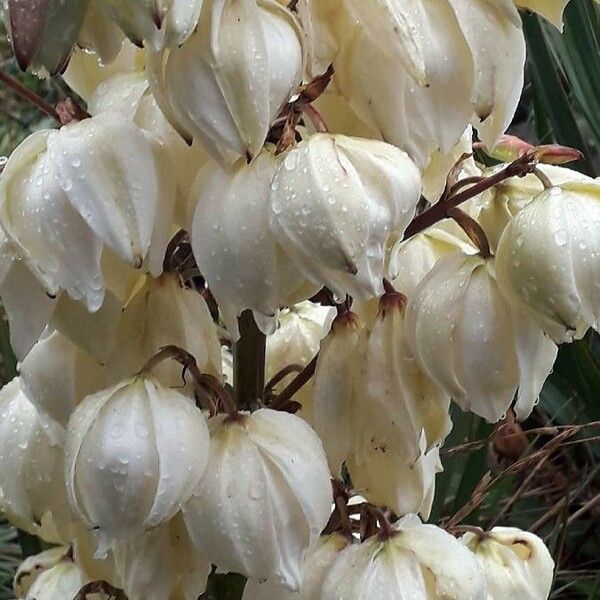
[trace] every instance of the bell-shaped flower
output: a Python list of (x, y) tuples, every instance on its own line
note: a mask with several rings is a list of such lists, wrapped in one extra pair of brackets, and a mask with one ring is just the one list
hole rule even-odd
[[(330, 327), (335, 315), (334, 307), (321, 306), (307, 301), (281, 310), (278, 315), (276, 331), (267, 337), (266, 346), (266, 380), (269, 381), (285, 369), (294, 366), (298, 368), (305, 368), (319, 352), (321, 340), (329, 333)], [(312, 378), (293, 398), (302, 405), (301, 416), (312, 424), (312, 412), (313, 382)], [(290, 378), (287, 378), (273, 388), (275, 393), (281, 391)]]
[(535, 535), (516, 528), (496, 527), (490, 532), (468, 532), (460, 539), (476, 556), (485, 577), (487, 590), (487, 600), (503, 600), (507, 598), (517, 598), (521, 600), (548, 600), (553, 580), (554, 562), (544, 542)]
[(414, 214), (421, 192), (420, 172), (404, 152), (383, 142), (326, 134), (315, 134), (288, 152), (278, 169), (271, 187), (270, 227), (284, 249), (311, 281), (320, 286), (328, 286), (339, 298), (349, 294), (355, 297), (371, 296), (382, 293), (385, 251), (389, 243), (401, 238)]
[(204, 593), (211, 566), (196, 550), (190, 540), (181, 517), (177, 515), (174, 519), (124, 542), (117, 544), (113, 551), (116, 573), (129, 600), (162, 600), (175, 597), (184, 600), (195, 600)]
[(587, 183), (582, 182), (566, 184), (544, 191), (515, 217), (505, 229), (498, 246), (496, 263), (501, 288), (506, 297), (528, 311), (550, 337), (558, 343), (571, 341), (583, 337), (589, 327), (600, 330), (600, 263), (597, 256), (600, 251), (600, 186), (597, 182)]
[(318, 541), (306, 551), (304, 562), (302, 568), (302, 580), (299, 592), (290, 592), (283, 587), (271, 582), (262, 582), (255, 580), (249, 580), (244, 589), (242, 600), (320, 600), (323, 583), (331, 566), (341, 552), (351, 544), (351, 540), (347, 537), (337, 533), (320, 537)]
[(31, 68), (40, 74), (57, 74), (65, 69), (86, 14), (87, 3), (80, 0), (53, 0), (32, 3), (21, 0), (13, 0), (7, 3), (7, 13), (10, 37), (18, 64), (24, 70)]
[(29, 556), (20, 564), (15, 574), (13, 581), (13, 589), (17, 598), (24, 598), (35, 581), (42, 573), (63, 562), (72, 562), (71, 558), (72, 550), (71, 546), (57, 546), (35, 555)]
[[(341, 49), (334, 63), (339, 89), (361, 119), (382, 133), (383, 138), (405, 150), (421, 169), (427, 164), (432, 153), (439, 149), (445, 155), (458, 142), (470, 121), (473, 111), (471, 100), (475, 79), (472, 54), (449, 1), (431, 2), (416, 1), (404, 7), (404, 3), (380, 0), (368, 5), (364, 10), (379, 11), (378, 23), (393, 23), (389, 16), (391, 6), (396, 14), (396, 21), (400, 18), (406, 21), (407, 39), (418, 40), (413, 66), (425, 76), (421, 86), (405, 68), (408, 60), (372, 41), (376, 37), (384, 38), (383, 27), (372, 30), (359, 27), (354, 31), (342, 29), (342, 39), (338, 39)], [(376, 19), (370, 18), (366, 25), (373, 25)], [(389, 26), (384, 29), (394, 36)]]
[(11, 156), (0, 181), (0, 219), (2, 226), (18, 257), (25, 261), (49, 294), (56, 295), (63, 289), (75, 300), (83, 300), (91, 312), (98, 310), (104, 299), (104, 285), (101, 268), (102, 249), (104, 245), (111, 249), (123, 260), (139, 268), (147, 257), (150, 269), (156, 273), (160, 272), (171, 224), (173, 205), (173, 187), (165, 165), (160, 159), (160, 143), (134, 125), (116, 116), (103, 115), (51, 131), (42, 131), (27, 138)]
[(505, 300), (496, 279), (494, 258), (486, 259), (479, 255), (466, 255), (458, 253), (441, 259), (416, 289), (409, 303), (406, 316), (407, 338), (412, 351), (427, 374), (465, 410), (469, 410), (492, 422), (497, 422), (506, 414), (518, 389), (515, 409), (519, 420), (529, 416), (556, 359), (557, 349), (531, 317)]
[(212, 160), (202, 169), (194, 185), (193, 195), (197, 200), (191, 231), (192, 248), (199, 267), (218, 303), (226, 323), (234, 336), (237, 330), (236, 317), (247, 308), (267, 317), (273, 317), (279, 308), (306, 299), (314, 294), (318, 288), (306, 284), (304, 276), (287, 255), (268, 227), (270, 185), (279, 161), (274, 155), (265, 150), (250, 164), (240, 161), (231, 167), (222, 167)]
[(258, 155), (266, 139), (271, 123), (295, 91), (302, 78), (303, 62), (303, 34), (293, 14), (274, 0), (205, 0), (198, 29), (183, 46), (152, 56), (149, 69), (153, 80), (153, 92), (164, 113), (186, 139), (198, 138), (206, 148), (218, 161), (231, 162), (241, 156), (249, 160)]
[(153, 49), (158, 50), (165, 46), (181, 46), (196, 28), (204, 0), (101, 0), (108, 11), (133, 43), (140, 47), (146, 43)]
[(80, 349), (64, 335), (56, 330), (38, 341), (20, 365), (21, 387), (30, 401), (41, 413), (65, 427), (77, 403), (85, 396), (100, 389), (102, 380), (102, 366)]
[(336, 318), (328, 336), (322, 340), (316, 367), (312, 405), (312, 410), (308, 417), (323, 443), (333, 475), (339, 478), (343, 463), (349, 458), (353, 445), (353, 435), (355, 424), (355, 406), (360, 400), (357, 396), (359, 382), (361, 378), (367, 337), (365, 325), (357, 315), (351, 312), (346, 312)]
[[(106, 64), (99, 53), (92, 47), (85, 45), (81, 48), (76, 48), (70, 60), (68, 68), (62, 76), (67, 85), (88, 103), (99, 85), (105, 81), (120, 74), (130, 74), (145, 69), (145, 51), (136, 47), (127, 40), (124, 40), (121, 47), (116, 56), (110, 63)], [(94, 0), (96, 6), (100, 0)], [(111, 20), (110, 22), (118, 29)], [(92, 13), (91, 9), (88, 14)]]
[(475, 0), (467, 4), (459, 0), (447, 0), (451, 6), (471, 53), (475, 78), (471, 101), (474, 114), (473, 123), (478, 132), (480, 138), (488, 147), (493, 147), (511, 123), (520, 100), (523, 81), (526, 55), (526, 47), (521, 20), (512, 0)]
[[(205, 300), (197, 291), (184, 287), (177, 274), (165, 273), (157, 279), (148, 278), (126, 304), (119, 325), (114, 350), (105, 362), (111, 380), (121, 379), (141, 370), (149, 359), (163, 347), (173, 345), (185, 350), (193, 356), (201, 372), (221, 378), (221, 352), (218, 333)], [(154, 367), (153, 372), (163, 386), (181, 388), (183, 383), (180, 365), (173, 361), (166, 361)]]
[(562, 30), (563, 26), (563, 15), (569, 0), (513, 0), (518, 7), (533, 11), (544, 17), (559, 29)]
[(80, 590), (86, 583), (87, 579), (85, 574), (79, 566), (72, 560), (67, 559), (48, 569), (41, 573), (32, 584), (26, 595), (22, 597), (25, 600), (62, 600), (75, 598)]
[(293, 415), (262, 408), (253, 414), (240, 414), (235, 417), (221, 415), (211, 419), (211, 452), (208, 466), (200, 486), (184, 509), (184, 517), (191, 537), (196, 545), (221, 572), (235, 571), (254, 579), (276, 581), (292, 591), (298, 591), (302, 580), (302, 558), (304, 551), (316, 541), (330, 516), (332, 500), (330, 475), (321, 441), (310, 427), (301, 419)]
[(104, 113), (120, 114), (134, 122), (137, 126), (153, 135), (161, 141), (163, 150), (171, 164), (173, 177), (175, 181), (177, 194), (176, 217), (177, 224), (182, 228), (187, 229), (186, 214), (190, 189), (200, 169), (209, 160), (206, 151), (196, 142), (190, 147), (173, 128), (162, 113), (149, 89), (149, 81), (142, 71), (132, 73), (118, 74), (106, 80), (100, 84), (89, 101), (88, 110), (93, 115)]
[[(544, 183), (534, 174), (530, 174), (520, 178), (513, 177), (494, 187), (491, 193), (485, 195), (475, 215), (485, 232), (492, 251), (496, 250), (501, 236), (508, 223), (540, 194), (544, 191)], [(550, 181), (555, 186), (577, 182), (594, 184), (594, 179), (581, 173), (564, 167), (542, 164), (537, 167)], [(496, 167), (484, 172), (484, 176), (490, 176), (501, 167)]]
[(424, 524), (414, 515), (408, 515), (396, 523), (390, 536), (375, 535), (361, 544), (351, 545), (339, 555), (326, 578), (320, 598), (324, 600), (373, 600), (404, 598), (419, 600), (487, 600), (484, 579), (477, 561), (472, 553), (450, 534), (434, 525)]
[(371, 330), (366, 349), (361, 385), (358, 391), (353, 425), (355, 430), (352, 458), (347, 465), (354, 485), (372, 503), (391, 508), (396, 514), (421, 513), (424, 518), (428, 518), (434, 498), (436, 474), (442, 471), (439, 449), (452, 427), (449, 414), (450, 398), (424, 373), (408, 347), (405, 330), (405, 298), (399, 294), (391, 293), (383, 296), (380, 305), (380, 313)]
[[(80, 30), (74, 55), (78, 54), (78, 50), (82, 50), (89, 55), (93, 55), (96, 63), (96, 71), (108, 67), (111, 72), (114, 63), (119, 62), (118, 57), (124, 46), (125, 38), (121, 30), (109, 13), (108, 4), (105, 0), (88, 0), (88, 6), (83, 24)], [(69, 62), (69, 70), (71, 67), (73, 63)]]
[(439, 226), (426, 229), (423, 233), (417, 235), (405, 241), (398, 242), (391, 250), (389, 260), (389, 270), (390, 279), (396, 289), (409, 299), (417, 287), (440, 259), (451, 254), (462, 251), (467, 254), (474, 254), (478, 251), (464, 236), (458, 235), (448, 228)]
[(188, 500), (203, 474), (209, 454), (209, 434), (205, 418), (190, 400), (175, 390), (164, 388), (151, 377), (139, 376), (85, 398), (72, 415), (67, 432), (65, 474), (69, 500), (77, 515), (98, 533), (100, 556), (117, 541), (126, 540), (173, 517)]
[(67, 505), (63, 476), (62, 428), (39, 413), (22, 391), (18, 377), (0, 390), (0, 457), (3, 466), (0, 472), (0, 510), (18, 527), (51, 542), (62, 542), (70, 520), (70, 512)]

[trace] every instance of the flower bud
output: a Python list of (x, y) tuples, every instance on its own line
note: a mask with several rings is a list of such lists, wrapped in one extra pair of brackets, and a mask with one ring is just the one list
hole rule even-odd
[(200, 556), (192, 544), (186, 531), (182, 519), (179, 514), (173, 520), (140, 534), (133, 539), (117, 544), (114, 550), (115, 567), (123, 588), (129, 600), (162, 600), (175, 597), (185, 600), (195, 600), (204, 593), (211, 568), (210, 564)]
[(382, 280), (384, 276), (384, 255), (388, 243), (401, 237), (413, 216), (420, 197), (421, 181), (419, 171), (404, 152), (386, 143), (330, 134), (315, 134), (290, 151), (280, 165), (272, 182), (270, 227), (285, 250), (311, 281), (320, 286), (328, 286), (339, 298), (349, 294), (355, 297), (371, 296), (382, 292)]
[(173, 206), (171, 182), (159, 161), (159, 143), (124, 119), (104, 115), (51, 131), (41, 131), (27, 138), (12, 155), (3, 173), (0, 185), (0, 221), (18, 257), (22, 258), (52, 296), (64, 289), (74, 300), (83, 300), (91, 312), (97, 311), (104, 301), (104, 286), (101, 268), (101, 257), (103, 244), (115, 251), (120, 258), (138, 267), (146, 257), (153, 272), (160, 272), (170, 226)]
[(32, 3), (21, 0), (9, 0), (7, 4), (10, 35), (16, 59), (21, 69), (26, 70), (31, 67), (36, 71), (52, 75), (62, 72), (66, 67), (73, 46), (76, 41), (87, 10), (87, 1), (77, 0), (53, 0)]
[(331, 513), (331, 491), (330, 476), (321, 441), (310, 427), (297, 416), (262, 408), (253, 414), (242, 414), (235, 418), (221, 415), (211, 419), (211, 452), (208, 466), (201, 484), (184, 510), (186, 525), (193, 541), (222, 572), (234, 571), (254, 579), (271, 580), (297, 592), (302, 581), (301, 572), (303, 552), (317, 540)]
[(261, 582), (254, 580), (249, 580), (245, 587), (242, 600), (320, 600), (324, 580), (328, 573), (331, 566), (341, 552), (351, 544), (351, 540), (340, 534), (336, 533), (320, 537), (316, 543), (307, 550), (302, 568), (302, 582), (298, 593), (288, 591), (279, 585), (269, 582)]
[(70, 513), (66, 502), (64, 481), (62, 477), (63, 457), (61, 446), (63, 431), (57, 424), (42, 416), (29, 401), (21, 389), (20, 378), (16, 378), (0, 390), (0, 459), (4, 467), (0, 470), (0, 508), (16, 526), (50, 542), (61, 542), (70, 520)]
[(65, 475), (69, 500), (74, 510), (85, 523), (96, 530), (100, 542), (98, 556), (108, 550), (115, 541), (123, 541), (172, 517), (190, 497), (203, 474), (209, 452), (209, 436), (205, 418), (189, 399), (172, 389), (163, 388), (152, 378), (139, 376), (85, 398), (72, 415), (67, 432)]
[(13, 588), (16, 596), (19, 598), (25, 597), (36, 580), (41, 574), (59, 564), (65, 562), (72, 562), (71, 555), (73, 549), (69, 546), (58, 546), (26, 558), (21, 564), (17, 570), (13, 582)]
[(419, 512), (428, 519), (434, 497), (436, 474), (442, 471), (439, 448), (452, 428), (449, 412), (450, 399), (422, 370), (407, 345), (404, 318), (404, 298), (399, 294), (386, 294), (381, 300), (379, 315), (372, 328), (367, 345), (362, 379), (354, 415), (355, 439), (352, 456), (348, 468), (354, 485), (372, 503), (390, 508), (399, 515)]
[(173, 47), (182, 45), (196, 27), (204, 0), (102, 0), (109, 12), (134, 44), (141, 47), (146, 41), (154, 50), (159, 50), (164, 46)]
[(600, 330), (600, 264), (598, 260), (600, 233), (600, 185), (596, 182), (573, 182), (542, 192), (508, 224), (498, 244), (497, 267), (501, 288), (508, 298), (527, 310), (551, 338), (558, 343), (567, 342), (583, 337), (589, 327)]
[(293, 264), (268, 228), (270, 184), (279, 161), (268, 151), (264, 151), (250, 164), (240, 161), (231, 167), (224, 168), (212, 161), (203, 168), (194, 185), (193, 196), (198, 198), (191, 231), (191, 240), (195, 258), (221, 309), (226, 323), (232, 333), (237, 331), (236, 317), (246, 309), (251, 309), (264, 316), (273, 317), (279, 308), (310, 297), (318, 288), (306, 285), (300, 270)]
[(77, 564), (71, 561), (64, 561), (44, 572), (37, 578), (24, 598), (24, 600), (62, 600), (75, 598), (80, 589), (85, 585), (86, 581), (85, 575)]
[(152, 57), (150, 67), (153, 83), (153, 91), (164, 113), (186, 139), (198, 138), (215, 159), (229, 163), (242, 156), (249, 160), (258, 155), (265, 141), (272, 121), (292, 95), (301, 81), (303, 65), (302, 32), (293, 14), (273, 0), (205, 0), (198, 29), (183, 46)]
[(487, 590), (487, 600), (503, 600), (508, 597), (522, 600), (545, 600), (549, 597), (553, 580), (554, 562), (543, 541), (535, 535), (516, 528), (495, 527), (490, 533), (466, 533), (461, 540), (476, 556), (485, 577)]
[(356, 404), (361, 401), (357, 396), (358, 391), (357, 387), (361, 377), (367, 336), (366, 328), (360, 318), (353, 313), (348, 312), (336, 318), (329, 334), (322, 342), (315, 373), (312, 409), (310, 420), (323, 442), (333, 475), (338, 478), (341, 474), (342, 465), (350, 455), (352, 449)]
[(395, 533), (389, 538), (376, 535), (359, 544), (351, 545), (338, 556), (325, 580), (321, 597), (325, 600), (379, 600), (386, 598), (413, 598), (417, 600), (486, 600), (485, 584), (480, 568), (473, 554), (451, 535), (434, 525), (422, 524), (416, 515), (408, 515), (397, 522), (393, 527)]
[[(497, 422), (506, 414), (518, 389), (515, 409), (519, 420), (529, 416), (556, 358), (557, 348), (528, 315), (508, 303), (501, 294), (496, 278), (494, 260), (477, 255), (470, 256), (458, 253), (440, 260), (417, 288), (408, 305), (406, 319), (408, 343), (423, 368), (433, 380), (465, 410), (470, 410), (492, 422)], [(447, 351), (440, 353), (442, 346)]]

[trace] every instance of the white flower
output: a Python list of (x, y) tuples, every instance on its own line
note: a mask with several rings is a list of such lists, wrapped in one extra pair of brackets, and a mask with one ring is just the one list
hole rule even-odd
[(338, 556), (352, 542), (345, 536), (335, 533), (330, 535), (322, 536), (312, 547), (307, 550), (302, 569), (302, 582), (298, 593), (289, 591), (279, 585), (269, 582), (261, 582), (254, 580), (249, 580), (244, 589), (242, 600), (320, 600), (322, 586), (332, 564)]
[(24, 598), (24, 600), (64, 600), (74, 598), (86, 582), (86, 576), (77, 564), (72, 561), (66, 560), (43, 572), (35, 581)]
[(407, 515), (393, 526), (397, 533), (388, 539), (375, 535), (361, 544), (352, 545), (342, 552), (334, 563), (325, 581), (321, 600), (376, 600), (398, 598), (410, 598), (416, 600), (486, 600), (485, 583), (477, 561), (471, 552), (452, 536), (443, 530), (433, 525), (422, 524), (416, 515)]
[(126, 34), (136, 45), (142, 46), (145, 41), (154, 49), (159, 49), (165, 46), (180, 46), (191, 35), (197, 24), (204, 0), (101, 0), (109, 12), (118, 23)]
[(187, 228), (186, 215), (190, 189), (200, 169), (207, 161), (208, 155), (198, 143), (189, 146), (173, 128), (162, 113), (149, 89), (149, 82), (144, 72), (118, 74), (101, 82), (88, 102), (88, 110), (93, 115), (104, 113), (119, 114), (132, 121), (140, 128), (150, 133), (161, 141), (163, 150), (170, 162), (177, 189), (176, 221), (180, 227)]
[(81, 519), (97, 531), (99, 538), (99, 555), (117, 541), (125, 540), (172, 517), (190, 497), (204, 472), (209, 452), (209, 436), (205, 418), (190, 400), (174, 390), (163, 388), (152, 378), (139, 376), (84, 399), (71, 417), (67, 433), (65, 472), (69, 501)]
[(461, 540), (475, 555), (480, 564), (485, 577), (487, 590), (487, 600), (504, 600), (508, 598), (523, 600), (546, 600), (549, 596), (553, 580), (554, 562), (543, 541), (535, 535), (516, 528), (495, 527), (490, 533), (466, 533)]
[(315, 373), (312, 406), (310, 420), (323, 442), (332, 472), (336, 477), (340, 477), (342, 465), (350, 455), (353, 444), (356, 405), (360, 400), (357, 388), (362, 372), (367, 335), (366, 329), (362, 321), (354, 313), (348, 312), (336, 318), (328, 336), (322, 341)]
[(0, 460), (2, 464), (0, 471), (0, 508), (15, 525), (50, 542), (62, 542), (71, 516), (66, 501), (65, 487), (62, 475), (63, 467), (63, 453), (61, 447), (63, 432), (59, 426), (41, 415), (29, 401), (21, 389), (20, 380), (16, 378), (0, 390)]
[(486, 0), (477, 0), (468, 4), (454, 0), (400, 2), (396, 0), (379, 0), (368, 3), (349, 0), (347, 6), (355, 27), (330, 26), (340, 48), (334, 63), (340, 89), (363, 120), (380, 131), (385, 139), (406, 150), (420, 167), (424, 167), (435, 150), (446, 155), (458, 141), (472, 118), (485, 142), (492, 146), (510, 123), (519, 99), (525, 56), (525, 45), (519, 16), (511, 0), (501, 0), (492, 4)]
[(211, 569), (210, 564), (199, 555), (189, 538), (180, 515), (172, 520), (122, 543), (117, 544), (114, 550), (115, 569), (129, 600), (164, 600), (175, 595), (183, 600), (196, 600), (206, 590), (206, 582)]
[[(322, 306), (306, 301), (286, 309), (282, 309), (279, 313), (275, 332), (267, 337), (266, 346), (266, 380), (268, 381), (288, 366), (295, 365), (302, 368), (307, 366), (319, 351), (321, 340), (329, 333), (330, 327), (335, 315), (335, 308)], [(312, 379), (294, 396), (294, 400), (302, 404), (301, 416), (313, 425), (312, 413), (313, 381)], [(291, 380), (287, 377), (283, 382), (274, 388), (275, 392), (281, 391), (285, 385)]]
[(54, 331), (38, 341), (20, 365), (21, 387), (33, 405), (43, 414), (65, 427), (77, 403), (86, 395), (101, 388), (102, 367), (59, 331)]
[(278, 164), (277, 157), (264, 150), (249, 166), (242, 160), (233, 166), (224, 168), (212, 161), (204, 167), (194, 185), (193, 195), (197, 200), (191, 232), (192, 247), (200, 270), (207, 281), (218, 302), (226, 323), (234, 336), (237, 329), (235, 317), (246, 309), (252, 309), (261, 315), (273, 317), (279, 308), (310, 297), (318, 289), (305, 283), (305, 279), (297, 267), (293, 264), (268, 228), (270, 184)]
[(69, 546), (59, 546), (44, 551), (36, 555), (27, 557), (19, 566), (16, 572), (13, 582), (13, 588), (16, 595), (19, 599), (25, 597), (31, 587), (39, 576), (46, 571), (63, 562), (72, 562), (71, 558), (72, 548)]
[(346, 293), (356, 297), (364, 297), (382, 292), (385, 250), (388, 243), (401, 237), (413, 216), (420, 197), (421, 181), (419, 171), (404, 152), (383, 142), (326, 134), (315, 134), (287, 153), (273, 180), (271, 194), (271, 229), (285, 250), (309, 279), (319, 285), (327, 285), (337, 296), (344, 297)]
[(13, 47), (18, 64), (24, 71), (30, 67), (41, 75), (49, 73), (53, 75), (61, 72), (66, 67), (72, 49), (86, 14), (87, 3), (80, 0), (52, 0), (32, 5), (19, 1), (7, 2), (8, 22)]
[(147, 257), (151, 271), (160, 273), (170, 227), (173, 207), (173, 187), (161, 161), (158, 142), (132, 124), (117, 116), (103, 115), (55, 130), (46, 130), (30, 135), (13, 154), (3, 173), (0, 185), (0, 221), (18, 257), (25, 261), (49, 294), (56, 295), (63, 289), (75, 300), (83, 300), (91, 312), (97, 311), (104, 300), (104, 285), (101, 267), (102, 251), (104, 244), (125, 261), (139, 267)]
[[(176, 274), (166, 272), (157, 279), (149, 278), (128, 301), (121, 317), (113, 352), (105, 360), (108, 373), (107, 383), (111, 384), (141, 370), (149, 359), (165, 346), (174, 345), (187, 351), (194, 357), (201, 372), (221, 378), (221, 350), (216, 328), (205, 300), (197, 291), (184, 287)], [(164, 361), (152, 370), (156, 377), (164, 387), (182, 388), (183, 383), (181, 366), (174, 361)]]
[(460, 251), (469, 254), (474, 254), (478, 251), (462, 237), (442, 226), (435, 226), (427, 229), (423, 232), (405, 241), (398, 242), (391, 250), (389, 260), (389, 273), (391, 281), (396, 289), (410, 299), (416, 288), (441, 258)]
[[(534, 174), (519, 178), (511, 178), (494, 187), (492, 193), (488, 194), (482, 202), (476, 216), (477, 220), (483, 228), (493, 251), (497, 249), (499, 240), (508, 223), (540, 194), (544, 191), (544, 186), (539, 178)], [(562, 167), (542, 164), (537, 167), (556, 186), (574, 182), (595, 183), (592, 178), (576, 171)], [(484, 176), (493, 175), (500, 167), (496, 167), (484, 172)]]
[(503, 293), (523, 307), (538, 321), (540, 325), (557, 343), (570, 341), (583, 337), (589, 327), (600, 329), (600, 260), (600, 185), (596, 183), (575, 182), (544, 191), (515, 217), (504, 231), (497, 249), (497, 270)]
[(470, 256), (458, 253), (440, 260), (415, 291), (409, 303), (406, 316), (407, 334), (409, 345), (425, 371), (465, 410), (470, 410), (492, 422), (500, 420), (509, 408), (518, 389), (517, 401), (515, 407), (519, 420), (529, 416), (556, 358), (557, 348), (528, 315), (508, 303), (502, 295), (494, 271), (494, 260), (475, 255)]
[(267, 409), (262, 409), (252, 414), (240, 414), (237, 418), (221, 415), (211, 420), (211, 453), (208, 467), (200, 486), (184, 509), (184, 518), (193, 541), (222, 572), (234, 571), (255, 579), (271, 580), (297, 592), (302, 581), (301, 570), (303, 552), (316, 541), (330, 516), (332, 497), (329, 471), (321, 442), (309, 426), (297, 417)]
[(265, 141), (272, 121), (295, 91), (302, 78), (303, 60), (302, 35), (299, 25), (290, 11), (273, 0), (205, 0), (198, 29), (183, 46), (152, 57), (150, 67), (154, 85), (153, 91), (164, 113), (187, 139), (198, 138), (212, 155), (220, 161), (231, 162), (241, 156), (249, 160), (258, 155)]
[(386, 294), (381, 300), (380, 313), (372, 328), (367, 345), (360, 388), (356, 391), (355, 412), (353, 423), (355, 433), (351, 459), (347, 465), (354, 485), (373, 503), (391, 508), (396, 514), (421, 513), (424, 518), (428, 518), (434, 498), (436, 474), (442, 471), (439, 448), (452, 428), (449, 412), (450, 399), (422, 370), (407, 346), (404, 319), (404, 299), (398, 294)]

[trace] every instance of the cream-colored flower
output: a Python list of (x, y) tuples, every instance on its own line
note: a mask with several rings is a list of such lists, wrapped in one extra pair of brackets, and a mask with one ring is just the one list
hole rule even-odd
[(535, 535), (516, 528), (497, 527), (488, 533), (466, 533), (461, 540), (476, 556), (485, 577), (487, 590), (487, 600), (505, 600), (511, 598), (522, 600), (548, 600), (553, 580), (554, 562), (543, 541)]
[(198, 29), (183, 46), (153, 56), (150, 65), (154, 95), (168, 119), (188, 139), (198, 138), (210, 153), (221, 162), (231, 163), (241, 156), (249, 160), (258, 155), (266, 139), (272, 121), (294, 93), (302, 78), (303, 64), (303, 34), (293, 14), (274, 0), (205, 0)]
[(251, 309), (265, 317), (274, 317), (280, 307), (307, 299), (317, 291), (317, 287), (308, 285), (302, 273), (290, 259), (269, 228), (269, 197), (271, 182), (280, 161), (266, 149), (249, 165), (242, 160), (230, 167), (223, 167), (212, 161), (205, 166), (194, 185), (193, 195), (197, 200), (191, 231), (192, 246), (197, 263), (218, 302), (226, 323), (235, 338), (237, 329), (236, 318), (244, 309)]
[(508, 298), (527, 310), (557, 343), (570, 341), (583, 337), (589, 327), (600, 329), (600, 260), (600, 183), (593, 181), (567, 183), (542, 192), (508, 224), (501, 237), (497, 252), (497, 269), (502, 291)]
[(505, 300), (496, 279), (494, 258), (485, 259), (479, 255), (468, 255), (457, 253), (440, 260), (417, 288), (408, 305), (406, 320), (409, 345), (425, 371), (465, 410), (470, 410), (492, 422), (498, 421), (505, 415), (517, 393), (516, 412), (520, 420), (529, 416), (556, 358), (557, 348), (530, 316)]
[(188, 500), (202, 477), (209, 453), (209, 434), (205, 418), (190, 400), (175, 390), (165, 388), (149, 377), (139, 376), (85, 398), (72, 415), (67, 432), (65, 476), (69, 501), (80, 518), (98, 533), (100, 556), (117, 541), (124, 541), (173, 517)]
[(320, 286), (328, 286), (341, 299), (347, 294), (357, 297), (371, 296), (382, 292), (385, 253), (388, 244), (400, 238), (413, 216), (420, 197), (421, 179), (417, 168), (404, 152), (384, 142), (327, 134), (315, 134), (287, 153), (272, 182), (270, 228), (284, 249), (311, 281)]
[(195, 544), (221, 572), (234, 571), (255, 579), (277, 582), (295, 592), (302, 584), (302, 553), (316, 541), (330, 516), (332, 499), (329, 470), (321, 442), (312, 429), (301, 419), (292, 415), (267, 409), (262, 409), (252, 414), (241, 414), (236, 417), (221, 415), (211, 419), (211, 453), (209, 463), (201, 484), (183, 511), (188, 530)]
[(352, 545), (340, 553), (324, 583), (321, 600), (376, 600), (398, 598), (413, 598), (417, 600), (486, 600), (485, 582), (477, 561), (472, 553), (447, 532), (433, 525), (424, 524), (414, 515), (407, 515), (393, 526), (397, 532), (388, 539), (377, 534), (361, 544)]

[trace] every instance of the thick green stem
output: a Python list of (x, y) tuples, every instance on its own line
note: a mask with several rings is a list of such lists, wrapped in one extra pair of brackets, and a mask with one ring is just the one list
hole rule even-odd
[(239, 410), (250, 410), (264, 403), (266, 339), (265, 335), (259, 330), (255, 322), (251, 311), (245, 311), (239, 319), (240, 339), (234, 346), (234, 385), (236, 402)]

